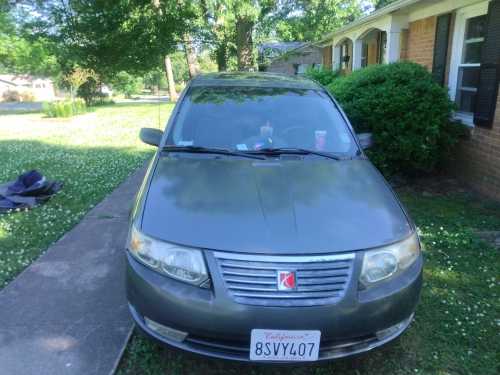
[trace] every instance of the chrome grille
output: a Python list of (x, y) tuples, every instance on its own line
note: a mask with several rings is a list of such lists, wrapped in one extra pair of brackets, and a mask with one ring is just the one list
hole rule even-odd
[[(214, 252), (225, 285), (232, 298), (239, 303), (253, 305), (276, 306), (308, 306), (330, 304), (337, 302), (343, 297), (350, 282), (355, 255), (351, 253), (319, 256), (278, 256), (238, 254), (222, 252)], [(278, 290), (278, 274), (280, 270), (295, 271), (297, 289), (288, 291)]]

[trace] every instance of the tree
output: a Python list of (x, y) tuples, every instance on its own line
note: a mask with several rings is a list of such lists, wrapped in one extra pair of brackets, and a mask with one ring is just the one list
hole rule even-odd
[(353, 21), (362, 15), (365, 9), (359, 0), (285, 0), (279, 10), (270, 17), (264, 25), (262, 33), (266, 35), (274, 34), (278, 39), (286, 41), (310, 41), (319, 40), (325, 35), (344, 25)]
[(167, 77), (169, 93), (169, 97), (171, 101), (176, 101), (178, 97), (175, 86), (174, 75), (173, 77), (172, 66), (170, 56), (166, 55), (168, 56), (165, 56), (165, 66)]
[(197, 60), (197, 56), (195, 48), (193, 42), (193, 40), (190, 34), (185, 34), (184, 39), (184, 48), (186, 60), (188, 67), (189, 77), (192, 78), (197, 75), (200, 71), (200, 67)]
[(36, 14), (40, 14), (39, 21), (45, 34), (60, 46), (57, 57), (67, 71), (76, 64), (83, 67), (92, 69), (102, 77), (112, 77), (119, 72), (124, 71), (136, 75), (142, 74), (163, 65), (164, 57), (175, 51), (184, 34), (189, 28), (189, 22), (195, 15), (191, 2), (184, 0), (175, 1), (163, 0), (118, 0), (112, 1), (63, 0), (59, 1), (37, 1)]
[(218, 0), (198, 0), (200, 12), (199, 16), (200, 20), (199, 24), (200, 26), (196, 31), (197, 36), (203, 43), (212, 49), (212, 56), (216, 61), (219, 71), (227, 71), (230, 59), (236, 56), (235, 35), (235, 29), (229, 14), (229, 10), (224, 1)]
[(92, 79), (97, 82), (98, 80), (98, 76), (93, 70), (89, 69), (82, 68), (77, 66), (63, 78), (69, 84), (70, 88), (71, 100), (74, 101), (75, 94), (80, 87), (81, 86), (90, 79)]
[(279, 1), (277, 0), (199, 0), (199, 5), (204, 22), (204, 27), (202, 31), (203, 39), (214, 47), (214, 56), (220, 71), (226, 70), (229, 66), (232, 58), (235, 57), (237, 62), (237, 66), (239, 70), (249, 70), (255, 68), (254, 57), (253, 35), (260, 23), (270, 14), (275, 10)]
[(126, 98), (130, 98), (133, 94), (137, 94), (141, 90), (143, 86), (143, 80), (139, 77), (135, 77), (131, 75), (126, 72), (122, 71), (115, 75), (111, 82), (113, 89), (119, 92), (124, 94)]
[(55, 76), (59, 73), (60, 68), (56, 58), (52, 52), (53, 46), (47, 38), (34, 36), (29, 28), (26, 28), (24, 24), (18, 21), (25, 18), (25, 12), (14, 7), (12, 9), (5, 0), (0, 0), (0, 71), (17, 74), (30, 74), (38, 76)]

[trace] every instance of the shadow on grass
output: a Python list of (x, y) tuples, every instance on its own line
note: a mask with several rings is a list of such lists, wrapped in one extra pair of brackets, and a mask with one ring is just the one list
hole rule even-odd
[(0, 173), (0, 182), (12, 180), (25, 171), (36, 169), (51, 180), (61, 181), (64, 185), (61, 191), (53, 197), (45, 204), (30, 210), (0, 214), (0, 289), (4, 286), (41, 254), (48, 246), (77, 224), (86, 213), (119, 185), (123, 180), (144, 163), (153, 154), (145, 150), (140, 150), (128, 147), (66, 147), (61, 145), (36, 141), (7, 140), (0, 142), (0, 160), (2, 160), (2, 169)]

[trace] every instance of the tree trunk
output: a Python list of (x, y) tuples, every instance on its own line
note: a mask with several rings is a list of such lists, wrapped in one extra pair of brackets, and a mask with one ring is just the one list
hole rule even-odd
[(251, 19), (243, 18), (237, 18), (236, 23), (236, 38), (237, 50), (238, 70), (243, 71), (249, 71), (254, 68), (253, 55), (253, 45), (252, 34), (254, 23)]
[(198, 74), (199, 74), (200, 70), (200, 68), (197, 59), (196, 53), (191, 36), (188, 34), (186, 34), (184, 40), (184, 47), (189, 74), (190, 78), (192, 78)]
[(170, 99), (170, 101), (176, 101), (178, 97), (175, 87), (175, 83), (172, 68), (172, 64), (169, 55), (165, 56), (165, 67), (168, 84), (169, 93)]

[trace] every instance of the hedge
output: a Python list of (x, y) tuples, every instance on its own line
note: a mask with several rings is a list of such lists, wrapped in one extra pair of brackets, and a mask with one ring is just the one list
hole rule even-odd
[(422, 66), (412, 62), (400, 62), (392, 64), (373, 65), (336, 79), (327, 87), (342, 106), (357, 132), (373, 132), (374, 146), (368, 153), (371, 160), (387, 175), (396, 173), (403, 174), (415, 174), (434, 171), (448, 156), (452, 147), (457, 141), (462, 130), (460, 126), (450, 121), (454, 106), (449, 98), (447, 89), (434, 82), (432, 75)]

